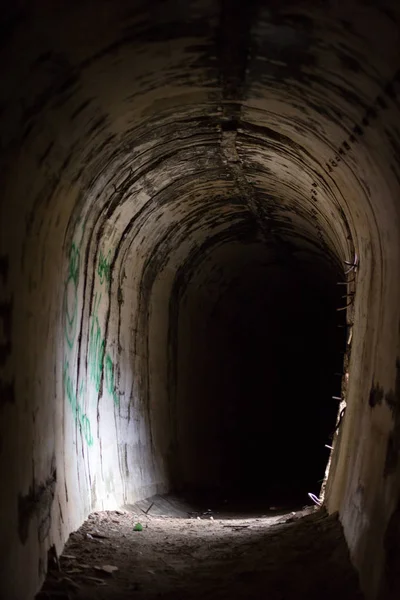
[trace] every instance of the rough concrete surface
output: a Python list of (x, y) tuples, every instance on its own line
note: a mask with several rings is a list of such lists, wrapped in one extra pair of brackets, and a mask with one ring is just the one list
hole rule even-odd
[[(51, 563), (49, 575), (37, 600), (51, 600), (59, 598), (61, 594), (72, 599), (134, 599), (167, 598), (176, 600), (190, 598), (252, 599), (267, 598), (273, 600), (318, 599), (322, 597), (330, 600), (339, 597), (350, 600), (361, 600), (357, 578), (350, 564), (348, 553), (337, 515), (328, 517), (324, 511), (315, 512), (311, 507), (301, 512), (262, 515), (257, 513), (236, 515), (210, 509), (203, 511), (174, 515), (152, 515), (153, 506), (147, 516), (143, 513), (106, 511), (91, 514), (87, 522), (75, 533), (71, 535), (58, 565)], [(133, 529), (138, 522), (143, 523), (143, 530), (139, 532)], [(117, 567), (111, 574), (101, 568)]]

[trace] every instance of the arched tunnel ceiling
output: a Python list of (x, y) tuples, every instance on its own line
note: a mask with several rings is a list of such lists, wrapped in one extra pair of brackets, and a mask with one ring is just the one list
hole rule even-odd
[[(357, 291), (347, 318), (357, 331), (352, 340), (353, 377), (348, 387), (355, 409), (347, 411), (347, 427), (330, 492), (332, 508), (342, 508), (347, 538), (355, 563), (369, 573), (364, 561), (365, 529), (352, 494), (360, 488), (371, 491), (377, 482), (368, 476), (368, 461), (391, 420), (386, 414), (377, 424), (359, 408), (375, 380), (386, 389), (394, 388), (400, 296), (398, 279), (388, 275), (399, 270), (399, 231), (400, 137), (398, 99), (400, 85), (399, 44), (400, 10), (395, 0), (332, 2), (270, 1), (134, 1), (30, 2), (21, 0), (3, 7), (1, 18), (1, 217), (0, 256), (3, 319), (12, 321), (0, 357), (2, 400), (10, 424), (3, 437), (2, 466), (8, 471), (7, 456), (14, 454), (25, 467), (10, 474), (10, 496), (3, 502), (21, 542), (6, 558), (11, 561), (47, 544), (47, 536), (33, 542), (15, 509), (14, 492), (25, 498), (57, 471), (57, 496), (66, 521), (58, 514), (49, 535), (59, 546), (95, 505), (107, 506), (158, 491), (163, 487), (170, 440), (164, 424), (172, 417), (168, 397), (176, 392), (176, 375), (166, 359), (180, 332), (170, 329), (191, 282), (213, 292), (227, 289), (243, 266), (235, 252), (241, 243), (250, 257), (262, 244), (263, 260), (323, 281), (343, 276), (343, 261), (358, 260)], [(365, 503), (369, 518), (394, 509), (384, 485), (376, 502)], [(201, 269), (219, 253), (225, 258), (214, 271)], [(218, 269), (231, 252), (234, 257), (225, 280)], [(132, 442), (130, 426), (138, 411), (140, 424)], [(368, 576), (377, 588), (379, 565)], [(24, 432), (15, 451), (14, 428)], [(346, 477), (357, 467), (360, 477)], [(27, 427), (24, 414), (32, 415)]]
[[(364, 3), (311, 7), (304, 3), (216, 3), (210, 2), (145, 4), (103, 3), (92, 20), (93, 3), (82, 5), (9, 8), (16, 31), (10, 36), (3, 99), (5, 123), (10, 127), (3, 146), (19, 124), (24, 151), (29, 153), (30, 168), (36, 170), (28, 227), (39, 221), (49, 205), (54, 206), (54, 227), (62, 234), (68, 218), (83, 214), (99, 227), (106, 217), (113, 247), (118, 244), (135, 212), (142, 211), (142, 217), (160, 205), (184, 227), (182, 212), (197, 220), (203, 210), (211, 220), (210, 202), (222, 220), (252, 218), (267, 241), (278, 241), (285, 253), (305, 247), (312, 252), (328, 249), (346, 259), (352, 251), (350, 232), (354, 195), (366, 194), (367, 167), (360, 169), (364, 138), (393, 104), (397, 84), (398, 35), (394, 8)], [(370, 56), (371, 21), (381, 33), (380, 52)], [(332, 174), (339, 163), (345, 163), (346, 192)], [(19, 50), (22, 46), (30, 49), (24, 60)], [(395, 131), (388, 139), (395, 144)]]

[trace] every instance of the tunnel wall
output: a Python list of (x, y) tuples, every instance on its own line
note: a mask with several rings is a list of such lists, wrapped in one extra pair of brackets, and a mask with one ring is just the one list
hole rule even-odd
[(200, 0), (192, 3), (92, 3), (13, 3), (2, 12), (2, 83), (0, 103), (2, 119), (0, 277), (1, 309), (0, 400), (1, 420), (0, 469), (4, 483), (1, 501), (1, 591), (8, 599), (32, 598), (45, 574), (49, 546), (60, 552), (67, 537), (95, 508), (110, 508), (168, 489), (176, 440), (174, 403), (179, 382), (168, 366), (177, 349), (178, 330), (169, 329), (180, 302), (175, 292), (185, 290), (187, 257), (208, 240), (250, 219), (263, 243), (273, 242), (282, 253), (331, 254), (343, 261), (359, 256), (354, 302), (347, 315), (352, 330), (346, 416), (336, 441), (326, 495), (327, 509), (339, 512), (349, 549), (368, 598), (391, 593), (395, 587), (399, 490), (399, 281), (399, 170), (398, 51), (399, 13), (395, 3), (352, 2), (330, 5), (235, 3), (230, 7)]

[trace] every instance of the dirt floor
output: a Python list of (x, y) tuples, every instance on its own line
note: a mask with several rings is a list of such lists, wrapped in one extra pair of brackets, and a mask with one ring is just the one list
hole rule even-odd
[[(149, 600), (155, 598), (185, 600), (195, 598), (219, 599), (318, 600), (361, 600), (355, 573), (351, 567), (340, 524), (335, 516), (327, 516), (324, 510), (311, 507), (290, 513), (271, 507), (265, 515), (257, 511), (239, 513), (228, 509), (194, 508), (174, 498), (157, 497), (120, 511), (94, 512), (80, 529), (71, 535), (60, 558), (50, 558), (48, 577), (36, 600), (107, 600)], [(138, 522), (142, 525), (142, 531), (134, 531)]]

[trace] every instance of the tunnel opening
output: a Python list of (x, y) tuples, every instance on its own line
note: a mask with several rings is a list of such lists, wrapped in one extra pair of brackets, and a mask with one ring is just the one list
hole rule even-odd
[(342, 384), (343, 361), (346, 350), (346, 312), (338, 309), (346, 305), (346, 296), (340, 283), (345, 281), (343, 270), (328, 254), (308, 253), (296, 248), (290, 255), (282, 254), (279, 245), (255, 239), (239, 239), (212, 245), (210, 251), (201, 250), (187, 266), (183, 288), (174, 296), (177, 332), (174, 372), (176, 376), (174, 406), (176, 444), (170, 462), (171, 488), (192, 500), (238, 510), (265, 510), (272, 506), (295, 508), (311, 503), (309, 493), (319, 495), (330, 453)]
[[(278, 597), (318, 597), (343, 582), (341, 568), (326, 569), (326, 557), (336, 557), (335, 542), (342, 535), (368, 600), (384, 597), (398, 556), (388, 533), (399, 502), (399, 319), (400, 295), (399, 264), (399, 6), (394, 0), (317, 3), (291, 2), (130, 2), (28, 3), (23, 0), (5, 5), (1, 18), (3, 82), (1, 93), (0, 311), (1, 469), (7, 481), (2, 499), (0, 595), (13, 600), (31, 597), (45, 576), (47, 551), (61, 552), (67, 539), (95, 511), (113, 511), (158, 494), (178, 491), (270, 506), (308, 502), (308, 492), (318, 494), (330, 448), (334, 446), (324, 504), (328, 513), (340, 515), (329, 551), (310, 543), (309, 566), (318, 558), (325, 578), (292, 594), (278, 589)], [(359, 256), (356, 276), (346, 279), (342, 266)], [(298, 557), (281, 567), (279, 578), (286, 581)], [(328, 436), (341, 423), (332, 443)], [(313, 532), (320, 542), (318, 521)], [(263, 556), (256, 545), (253, 557)]]

